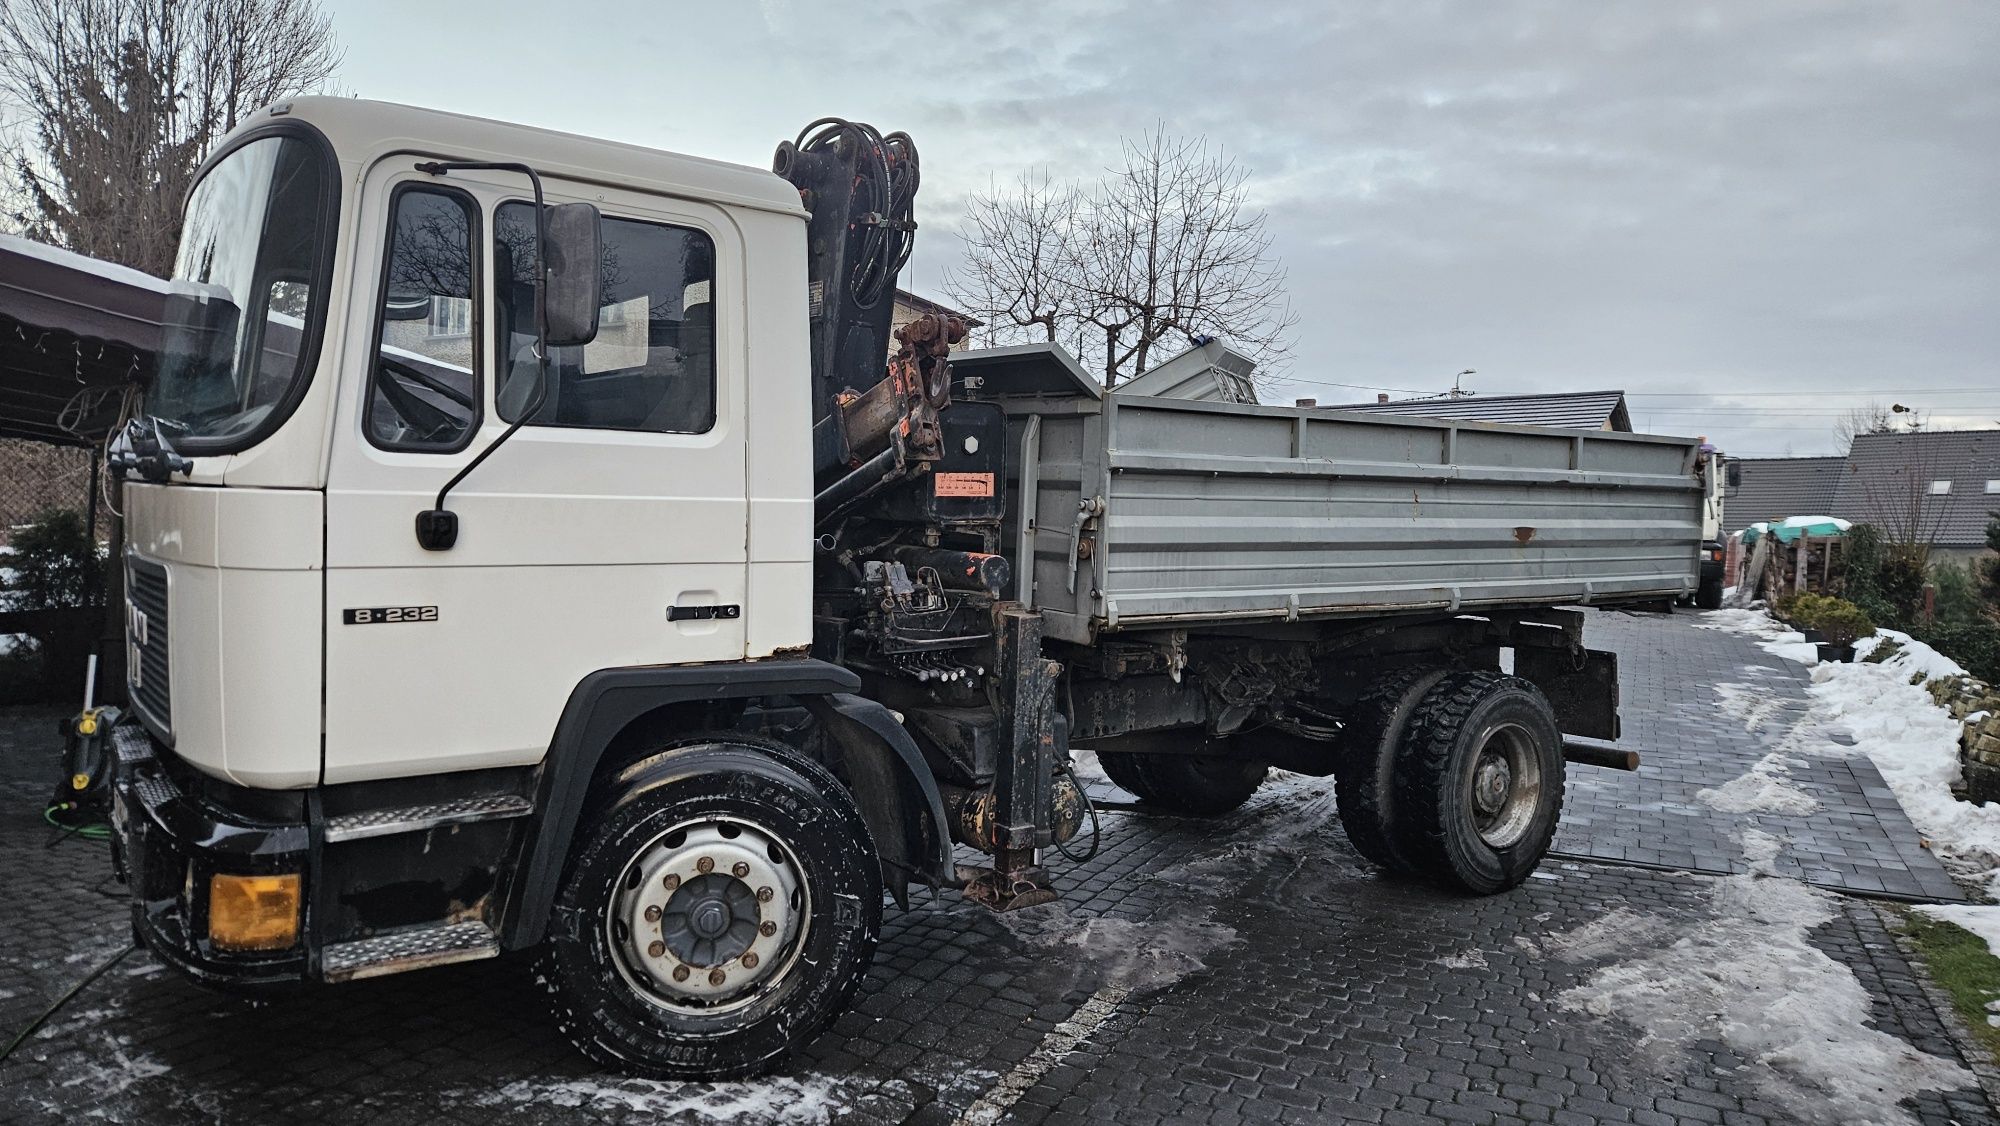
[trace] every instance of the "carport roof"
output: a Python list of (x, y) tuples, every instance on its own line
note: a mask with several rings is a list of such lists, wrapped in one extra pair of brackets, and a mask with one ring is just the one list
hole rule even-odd
[(148, 370), (159, 345), (168, 283), (140, 272), (11, 235), (0, 234), (0, 436), (76, 446), (94, 445), (115, 419), (120, 388)]

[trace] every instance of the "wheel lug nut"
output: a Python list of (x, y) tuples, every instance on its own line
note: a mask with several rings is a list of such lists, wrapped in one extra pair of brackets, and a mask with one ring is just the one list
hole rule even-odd
[(755, 968), (758, 964), (760, 959), (758, 954), (753, 951), (742, 954), (741, 961), (745, 968)]
[(649, 944), (648, 949), (649, 956), (656, 958), (662, 957), (665, 953), (666, 948), (663, 942), (656, 940)]
[(777, 928), (776, 922), (771, 921), (765, 921), (759, 925), (759, 933), (765, 937), (770, 937), (776, 934)]
[(675, 967), (672, 973), (673, 979), (677, 982), (683, 982), (687, 980), (690, 975), (689, 967), (683, 965)]
[(740, 879), (746, 877), (750, 871), (749, 865), (745, 862), (740, 861), (733, 865), (732, 870), (733, 875)]
[(677, 889), (681, 882), (680, 877), (676, 874), (669, 873), (663, 877), (663, 886), (665, 890), (671, 892)]
[(696, 868), (700, 873), (705, 874), (712, 872), (714, 865), (713, 859), (704, 855), (698, 859), (696, 863)]
[(711, 971), (708, 977), (709, 984), (712, 986), (720, 986), (725, 982), (726, 978), (725, 971), (720, 968), (716, 968)]
[(644, 913), (645, 920), (650, 923), (658, 922), (662, 916), (662, 910), (660, 906), (656, 905), (652, 905), (647, 907)]
[(774, 892), (772, 888), (768, 886), (762, 886), (757, 889), (756, 894), (756, 899), (760, 902), (770, 902), (774, 896)]

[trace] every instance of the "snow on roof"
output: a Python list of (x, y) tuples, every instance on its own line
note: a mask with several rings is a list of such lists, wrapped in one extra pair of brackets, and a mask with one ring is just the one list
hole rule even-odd
[(75, 270), (89, 273), (117, 282), (163, 293), (168, 292), (170, 287), (167, 281), (134, 269), (15, 235), (0, 232), (0, 250)]

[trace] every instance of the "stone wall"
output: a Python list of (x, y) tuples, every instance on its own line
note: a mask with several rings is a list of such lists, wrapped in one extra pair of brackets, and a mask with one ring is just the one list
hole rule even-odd
[(1936, 678), (1924, 686), (1935, 701), (1962, 725), (1960, 745), (1964, 798), (1977, 803), (2000, 800), (2000, 690), (1970, 676)]

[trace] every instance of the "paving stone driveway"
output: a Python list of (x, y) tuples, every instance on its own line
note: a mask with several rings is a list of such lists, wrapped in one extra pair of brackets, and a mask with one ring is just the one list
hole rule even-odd
[(1775, 871), (1822, 887), (1924, 901), (1956, 901), (1964, 895), (1921, 839), (1872, 763), (1864, 757), (1837, 757), (1851, 736), (1807, 721), (1806, 668), (1767, 653), (1751, 638), (1704, 628), (1699, 613), (1665, 618), (1593, 612), (1586, 627), (1590, 645), (1619, 652), (1624, 744), (1642, 750), (1643, 765), (1636, 774), (1573, 767), (1558, 850), (1573, 855), (1722, 874), (1746, 871), (1740, 836), (1745, 826), (1771, 833), (1785, 842)]
[[(1548, 1122), (1721, 1123), (1997, 1120), (1875, 904), (1748, 876), (1725, 878), (1556, 861), (1515, 893), (1478, 900), (1376, 878), (1345, 845), (1326, 781), (1291, 778), (1270, 785), (1243, 812), (1211, 823), (1110, 813), (1099, 859), (1064, 873), (1061, 905), (999, 918), (948, 899), (891, 916), (858, 1008), (773, 1079), (710, 1088), (637, 1082), (591, 1072), (553, 1033), (526, 967), (504, 959), (308, 992), (264, 1008), (198, 991), (133, 953), (70, 1002), (0, 1070), (0, 1122), (68, 1121), (481, 1123), (739, 1121), (976, 1122)], [(1818, 825), (1811, 816), (1725, 815), (1689, 793), (1730, 781), (1779, 728), (1724, 725), (1712, 680), (1740, 681), (1753, 658), (1737, 639), (1673, 620), (1594, 617), (1592, 638), (1625, 654), (1628, 736), (1653, 753), (1654, 774), (1636, 778), (1573, 767), (1574, 823), (1562, 846), (1594, 854), (1673, 836), (1718, 871), (1746, 869), (1746, 827), (1779, 836)], [(38, 809), (46, 788), (46, 715), (0, 718), (0, 1038), (7, 1039), (127, 940), (103, 853), (78, 840), (45, 849)], [(1675, 955), (1690, 944), (1744, 995), (1690, 989)], [(1803, 1000), (1799, 1044), (1772, 1044), (1788, 1025), (1758, 1020)], [(1655, 690), (1648, 662), (1661, 659), (1688, 675), (1690, 687)], [(1790, 776), (1831, 811), (1859, 811), (1796, 768)], [(1655, 793), (1696, 813), (1612, 809)], [(1792, 909), (1732, 911), (1739, 892)], [(1799, 680), (1781, 675), (1764, 694), (1796, 700)], [(1780, 1067), (1759, 1058), (1775, 1046), (1794, 1049)]]

